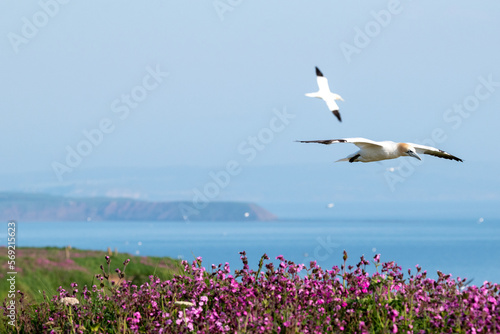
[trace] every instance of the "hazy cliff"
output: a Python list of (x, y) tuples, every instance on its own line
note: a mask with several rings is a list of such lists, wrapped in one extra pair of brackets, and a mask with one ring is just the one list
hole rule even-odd
[(123, 198), (83, 198), (56, 196), (41, 194), (9, 193), (0, 193), (0, 218), (4, 221), (10, 220), (29, 221), (155, 221), (181, 221), (185, 220), (198, 221), (264, 221), (277, 219), (273, 214), (253, 203), (235, 202), (223, 202), (193, 203), (188, 201), (166, 202), (152, 202)]

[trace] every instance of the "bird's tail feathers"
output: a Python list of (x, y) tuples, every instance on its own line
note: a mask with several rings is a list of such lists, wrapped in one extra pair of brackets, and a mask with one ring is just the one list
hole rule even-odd
[(356, 152), (342, 159), (336, 161), (336, 162), (343, 161), (347, 161), (351, 163), (354, 162), (359, 161), (360, 155), (358, 152)]

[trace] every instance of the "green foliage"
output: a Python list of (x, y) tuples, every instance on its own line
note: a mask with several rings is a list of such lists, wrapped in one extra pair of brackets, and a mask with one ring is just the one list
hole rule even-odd
[[(43, 291), (50, 296), (57, 294), (57, 289), (61, 286), (70, 291), (70, 284), (75, 282), (80, 286), (91, 286), (96, 283), (95, 275), (100, 273), (99, 266), (103, 263), (103, 259), (107, 252), (99, 251), (91, 251), (50, 247), (43, 248), (17, 248), (16, 259), (17, 274), (16, 279), (16, 289), (24, 292), (27, 298), (39, 302), (43, 301)], [(166, 281), (182, 271), (178, 261), (170, 258), (152, 257), (140, 257), (122, 253), (111, 255), (114, 267), (118, 265), (131, 258), (132, 262), (127, 268), (127, 279), (138, 285), (149, 280), (150, 274)], [(9, 288), (8, 284), (0, 284), (0, 300), (4, 300), (7, 296)], [(0, 248), (0, 263), (7, 263), (6, 248)], [(112, 267), (112, 273), (116, 268)], [(6, 272), (4, 269), (2, 274)]]
[[(325, 271), (313, 261), (307, 266), (288, 261), (281, 256), (275, 258), (281, 262), (276, 268), (273, 262), (265, 263), (269, 258), (265, 253), (259, 262), (259, 271), (250, 270), (245, 252), (240, 252), (244, 268), (232, 274), (228, 264), (216, 266), (209, 272), (202, 265), (200, 256), (190, 264), (182, 262), (183, 272), (165, 281), (151, 275), (140, 286), (129, 281), (129, 272), (141, 273), (140, 269), (131, 269), (134, 260), (143, 265), (146, 258), (134, 259), (105, 256), (103, 261), (97, 261), (101, 271), (94, 276), (95, 284), (86, 287), (72, 282), (69, 288), (60, 287), (50, 298), (43, 294), (40, 302), (27, 300), (24, 293), (17, 294), (17, 306), (12, 311), (5, 300), (0, 307), (0, 333), (195, 333), (341, 333), (500, 333), (500, 316), (498, 312), (500, 285), (486, 282), (480, 287), (466, 285), (465, 279), (454, 280), (438, 271), (438, 281), (428, 278), (419, 266), (416, 273), (404, 277), (400, 267), (392, 261), (381, 263), (379, 253), (373, 259), (377, 272), (369, 276), (364, 268), (371, 263), (362, 256), (356, 266), (346, 266), (347, 255), (344, 251), (343, 265)], [(81, 263), (92, 265), (95, 260), (87, 256)], [(7, 325), (8, 317), (15, 318), (17, 322)]]

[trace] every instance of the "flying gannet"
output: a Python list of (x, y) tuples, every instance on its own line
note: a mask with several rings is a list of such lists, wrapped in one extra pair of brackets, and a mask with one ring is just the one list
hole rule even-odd
[(446, 152), (433, 147), (410, 143), (398, 143), (390, 141), (384, 141), (378, 142), (363, 138), (345, 138), (343, 139), (320, 140), (302, 141), (297, 141), (303, 143), (317, 143), (327, 145), (337, 143), (350, 143), (354, 144), (360, 148), (360, 150), (344, 158), (336, 161), (363, 162), (371, 162), (389, 159), (394, 159), (403, 156), (409, 156), (421, 160), (420, 156), (417, 153), (430, 155), (441, 158), (459, 161), (463, 160)]
[(339, 112), (339, 108), (335, 100), (340, 100), (344, 101), (340, 95), (331, 92), (329, 87), (327, 78), (323, 76), (322, 72), (316, 67), (317, 82), (319, 90), (317, 92), (304, 94), (309, 97), (319, 98), (325, 101), (329, 109), (337, 118), (341, 123), (341, 117)]

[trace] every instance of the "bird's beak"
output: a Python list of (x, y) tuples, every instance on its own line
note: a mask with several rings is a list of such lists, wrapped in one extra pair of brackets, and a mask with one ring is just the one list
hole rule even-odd
[(419, 155), (415, 153), (412, 151), (408, 151), (406, 152), (409, 156), (419, 159), (417, 160), (422, 160)]

